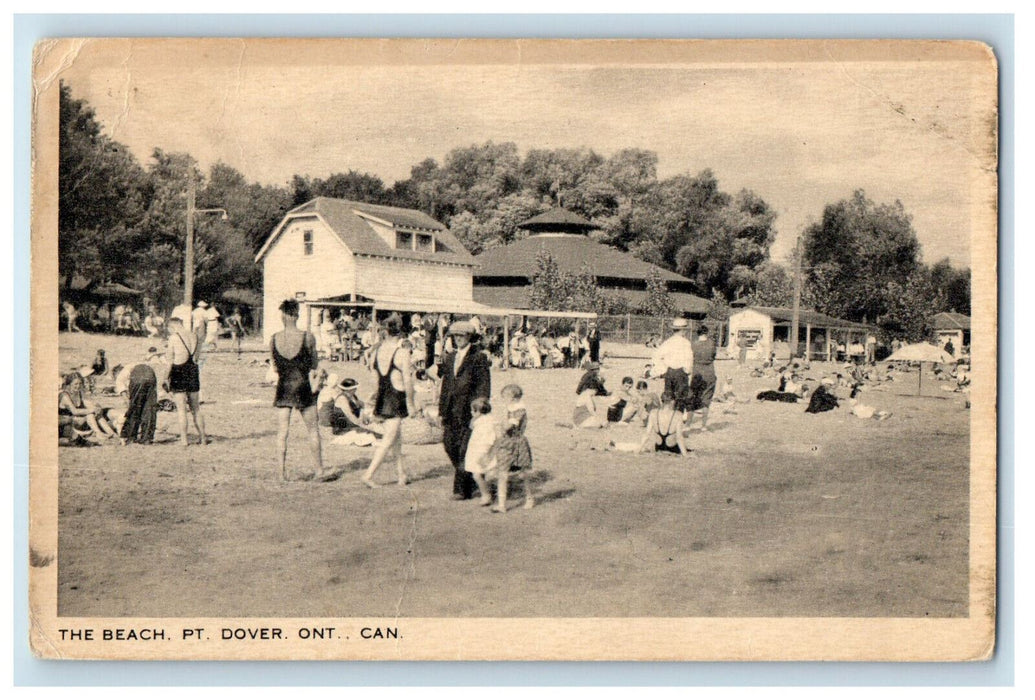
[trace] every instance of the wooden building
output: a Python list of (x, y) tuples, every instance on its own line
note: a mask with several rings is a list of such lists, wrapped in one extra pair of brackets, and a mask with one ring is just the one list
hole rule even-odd
[(943, 349), (947, 342), (951, 341), (953, 346), (953, 354), (957, 358), (965, 354), (964, 347), (970, 348), (970, 317), (965, 315), (953, 312), (943, 312), (931, 317), (930, 322), (936, 345)]
[(266, 341), (281, 328), (278, 307), (284, 299), (298, 299), (302, 304), (302, 326), (308, 322), (310, 309), (335, 306), (353, 306), (406, 311), (451, 311), (477, 313), (481, 307), (472, 300), (472, 271), (474, 259), (446, 227), (420, 211), (321, 197), (290, 210), (257, 253), (256, 262), (263, 265), (263, 336)]
[(562, 208), (555, 208), (518, 225), (530, 234), (527, 238), (483, 252), (475, 258), (478, 265), (474, 272), (474, 300), (490, 306), (530, 308), (531, 285), (536, 269), (537, 258), (541, 252), (549, 253), (563, 272), (578, 273), (585, 265), (594, 276), (601, 291), (611, 295), (624, 297), (633, 309), (646, 299), (647, 280), (652, 270), (657, 270), (680, 314), (692, 318), (702, 318), (708, 313), (708, 301), (695, 295), (691, 281), (675, 273), (645, 262), (628, 253), (592, 240), (587, 234), (598, 227), (580, 216)]
[[(790, 344), (793, 310), (788, 308), (756, 306), (748, 306), (732, 310), (729, 317), (728, 344), (731, 349), (735, 343), (737, 348), (747, 347), (747, 359), (766, 360), (771, 351), (777, 351), (777, 356), (783, 359), (790, 355)], [(873, 329), (863, 324), (833, 317), (812, 310), (803, 309), (799, 311), (798, 355), (815, 360), (829, 360), (834, 357), (838, 341), (847, 345), (854, 341), (862, 344)]]

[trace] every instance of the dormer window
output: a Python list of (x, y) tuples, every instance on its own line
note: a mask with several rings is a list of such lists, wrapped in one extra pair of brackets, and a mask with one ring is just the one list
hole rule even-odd
[(429, 234), (416, 234), (415, 245), (415, 250), (421, 252), (428, 252), (433, 253), (435, 250), (434, 237)]
[(303, 230), (304, 255), (309, 256), (313, 254), (313, 230), (309, 229)]
[(412, 250), (414, 245), (414, 236), (411, 232), (396, 231), (396, 248), (401, 249)]

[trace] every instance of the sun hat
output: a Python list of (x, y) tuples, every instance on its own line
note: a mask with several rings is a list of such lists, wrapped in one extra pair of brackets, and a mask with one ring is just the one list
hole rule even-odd
[(343, 391), (348, 391), (357, 389), (358, 383), (354, 378), (346, 377), (340, 380), (342, 381), (336, 383), (337, 388)]
[(684, 318), (675, 318), (671, 324), (671, 329), (685, 329), (689, 327), (689, 322)]
[(462, 334), (469, 335), (474, 335), (475, 331), (474, 325), (467, 321), (458, 321), (451, 324), (449, 331), (450, 335)]
[(208, 307), (208, 303), (203, 300), (199, 300), (197, 303), (197, 307), (202, 308), (206, 308)]
[(170, 319), (177, 319), (186, 324), (190, 324), (191, 314), (191, 310), (189, 306), (185, 304), (180, 304), (174, 308), (170, 315)]

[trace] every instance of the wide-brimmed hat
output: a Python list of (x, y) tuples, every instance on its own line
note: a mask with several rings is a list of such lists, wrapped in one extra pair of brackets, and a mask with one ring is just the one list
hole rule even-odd
[(349, 377), (345, 377), (335, 384), (336, 388), (340, 389), (342, 391), (348, 391), (357, 389), (358, 385), (357, 380)]
[(451, 324), (449, 328), (449, 335), (465, 334), (470, 336), (475, 334), (475, 328), (473, 324), (467, 321), (458, 321)]
[(196, 305), (200, 308), (207, 308), (208, 306), (207, 302), (203, 300), (199, 300)]
[(689, 327), (689, 322), (684, 318), (674, 318), (671, 324), (671, 329), (685, 329)]

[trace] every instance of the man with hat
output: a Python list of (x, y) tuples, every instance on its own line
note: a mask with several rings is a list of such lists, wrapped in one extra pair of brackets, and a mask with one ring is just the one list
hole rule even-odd
[(652, 376), (664, 376), (664, 391), (673, 395), (676, 410), (684, 413), (690, 409), (690, 377), (693, 371), (694, 354), (691, 342), (688, 338), (689, 322), (684, 318), (675, 318), (670, 325), (674, 333), (659, 346), (653, 358)]
[(455, 350), (443, 354), (438, 365), (438, 373), (441, 380), (439, 411), (443, 429), (443, 444), (455, 471), (452, 497), (456, 500), (471, 499), (475, 488), (475, 482), (471, 474), (464, 468), (464, 458), (471, 433), (471, 403), (477, 398), (489, 399), (491, 392), (490, 366), (486, 356), (471, 344), (476, 328), (467, 321), (458, 321), (449, 326), (449, 334), (452, 339)]

